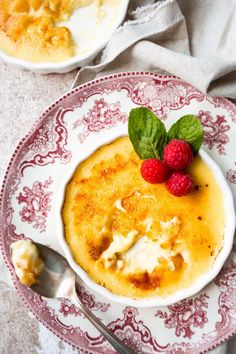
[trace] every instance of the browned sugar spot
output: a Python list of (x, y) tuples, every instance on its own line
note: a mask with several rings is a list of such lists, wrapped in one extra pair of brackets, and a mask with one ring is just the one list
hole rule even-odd
[(80, 201), (81, 201), (86, 198), (86, 194), (83, 194), (77, 193), (75, 197), (75, 200)]
[(152, 272), (149, 276), (149, 280), (150, 282), (153, 286), (155, 288), (159, 287), (161, 282), (161, 276), (159, 272), (157, 271)]
[(94, 240), (89, 240), (87, 243), (88, 251), (91, 258), (91, 259), (96, 261), (97, 260), (101, 257), (102, 253), (108, 248), (111, 242), (110, 238), (108, 236), (104, 236), (100, 241), (99, 244), (93, 241)]
[(175, 270), (178, 271), (179, 271), (182, 267), (184, 260), (181, 254), (178, 254), (172, 258), (173, 264), (174, 262)]
[(138, 288), (146, 290), (150, 290), (156, 288), (160, 283), (160, 276), (158, 275), (154, 275), (150, 277), (149, 276), (147, 272), (143, 273), (129, 275), (129, 281), (137, 288)]
[(111, 176), (115, 174), (124, 168), (127, 164), (128, 163), (119, 161), (121, 159), (117, 157), (114, 159), (117, 161), (117, 165), (116, 163), (115, 167), (108, 167), (104, 169), (100, 172), (100, 175), (105, 178), (109, 178)]
[(89, 180), (85, 178), (82, 178), (82, 180), (81, 178), (79, 182), (78, 180), (78, 184), (82, 183), (83, 184), (87, 182)]
[(115, 169), (111, 168), (106, 168), (106, 169), (101, 171), (101, 173), (100, 173), (102, 177), (106, 178), (110, 176), (111, 174), (115, 172)]
[(135, 166), (139, 166), (139, 164), (135, 159), (131, 159), (130, 162)]

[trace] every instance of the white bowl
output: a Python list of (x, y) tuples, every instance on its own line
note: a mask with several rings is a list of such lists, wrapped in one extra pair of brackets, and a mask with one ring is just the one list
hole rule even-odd
[(65, 73), (70, 71), (80, 66), (84, 66), (90, 63), (105, 46), (108, 42), (112, 34), (115, 30), (122, 22), (124, 20), (129, 2), (129, 0), (120, 0), (120, 9), (116, 19), (112, 24), (109, 30), (93, 47), (90, 51), (83, 55), (80, 54), (76, 55), (65, 61), (59, 62), (52, 62), (36, 63), (11, 56), (0, 49), (0, 58), (11, 64), (22, 67), (35, 72), (43, 74), (54, 73)]
[[(224, 200), (225, 218), (225, 222), (224, 241), (222, 249), (216, 258), (213, 267), (199, 278), (190, 287), (178, 291), (174, 294), (165, 298), (156, 296), (149, 298), (138, 299), (120, 296), (114, 294), (103, 286), (99, 285), (89, 277), (87, 273), (75, 262), (69, 247), (64, 237), (63, 222), (62, 223), (61, 210), (64, 199), (65, 186), (69, 181), (74, 171), (67, 170), (67, 171), (62, 182), (62, 189), (58, 193), (58, 203), (60, 207), (58, 211), (58, 230), (59, 242), (70, 265), (81, 279), (93, 290), (99, 293), (111, 301), (127, 305), (139, 307), (148, 307), (167, 306), (194, 295), (215, 278), (220, 271), (231, 250), (233, 243), (235, 228), (235, 214), (233, 197), (230, 189), (221, 170), (215, 161), (201, 148), (199, 154), (202, 159), (210, 168), (222, 192)], [(94, 151), (102, 145), (98, 146), (95, 141), (93, 147)], [(83, 156), (78, 162), (78, 165), (87, 157)], [(104, 141), (104, 145), (109, 143), (111, 141)], [(87, 156), (91, 155), (91, 151)]]

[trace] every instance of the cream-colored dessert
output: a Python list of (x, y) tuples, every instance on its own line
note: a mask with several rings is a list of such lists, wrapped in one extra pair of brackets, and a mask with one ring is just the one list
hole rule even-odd
[(223, 197), (219, 187), (210, 169), (199, 156), (195, 158), (188, 171), (195, 184), (194, 192), (180, 198), (169, 193), (164, 183), (153, 185), (145, 181), (141, 176), (140, 171), (141, 161), (134, 151), (128, 136), (117, 140), (112, 143), (101, 148), (79, 165), (66, 189), (63, 216), (65, 231), (65, 237), (75, 260), (88, 274), (94, 281), (104, 286), (115, 294), (139, 298), (144, 298), (158, 295), (164, 297), (188, 287), (213, 266), (214, 262), (222, 247), (224, 235), (224, 218)]
[(22, 284), (30, 286), (36, 283), (44, 267), (44, 261), (40, 258), (38, 250), (35, 244), (34, 244), (29, 240), (20, 240), (15, 242), (11, 246), (11, 258), (17, 275), (19, 279)]
[[(70, 19), (76, 10), (90, 6), (93, 6), (90, 14), (97, 18), (97, 21), (102, 21), (106, 16), (110, 16), (112, 21), (119, 5), (119, 0), (2, 0), (0, 3), (0, 48), (9, 55), (33, 62), (60, 62), (70, 58), (78, 52), (77, 44), (79, 48), (81, 43), (77, 43), (77, 37), (81, 38), (77, 33), (80, 29), (80, 22), (85, 19), (76, 17), (70, 24)], [(89, 36), (84, 33), (86, 42)], [(86, 47), (82, 46), (84, 51)], [(107, 11), (108, 6), (110, 11)], [(86, 22), (89, 22), (89, 17)]]

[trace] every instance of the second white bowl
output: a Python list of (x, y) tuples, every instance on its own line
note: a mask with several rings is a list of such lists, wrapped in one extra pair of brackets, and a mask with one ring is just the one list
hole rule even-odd
[[(120, 0), (120, 4), (118, 13), (116, 14), (116, 18), (109, 28), (105, 31), (102, 26), (98, 26), (98, 28), (93, 30), (94, 36), (91, 47), (85, 54), (78, 54), (65, 61), (59, 62), (54, 62), (36, 63), (11, 56), (0, 49), (0, 58), (11, 64), (39, 73), (43, 74), (54, 73), (65, 73), (70, 71), (78, 67), (81, 67), (89, 64), (107, 44), (111, 36), (115, 30), (122, 22), (124, 20), (129, 2), (129, 0)], [(85, 14), (81, 14), (80, 24), (82, 32), (88, 30), (89, 22), (92, 16), (88, 10)], [(74, 27), (77, 19), (73, 20), (73, 14), (68, 21), (68, 27)], [(75, 41), (77, 44), (79, 40), (86, 40), (86, 38), (80, 38), (76, 35)], [(99, 34), (98, 38), (95, 37), (95, 33)]]

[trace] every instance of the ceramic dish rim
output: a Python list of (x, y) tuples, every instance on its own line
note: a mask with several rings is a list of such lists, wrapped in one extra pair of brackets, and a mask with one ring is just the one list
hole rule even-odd
[[(192, 296), (196, 294), (200, 291), (216, 277), (220, 271), (229, 255), (233, 245), (234, 236), (236, 221), (233, 196), (230, 188), (218, 164), (210, 157), (206, 151), (201, 148), (199, 154), (205, 163), (209, 166), (221, 189), (224, 200), (224, 209), (227, 213), (225, 211), (225, 226), (223, 246), (215, 260), (214, 265), (209, 271), (205, 273), (191, 286), (186, 289), (181, 290), (176, 293), (176, 295), (171, 295), (165, 298), (154, 296), (156, 297), (144, 298), (130, 298), (126, 296), (121, 296), (114, 294), (106, 288), (96, 283), (87, 273), (84, 269), (77, 264), (72, 255), (72, 253), (65, 239), (63, 222), (61, 214), (65, 193), (65, 186), (64, 183), (60, 191), (58, 191), (60, 200), (57, 212), (57, 229), (58, 239), (61, 247), (68, 262), (77, 275), (95, 292), (99, 293), (110, 301), (119, 303), (124, 305), (133, 306), (141, 308), (167, 306)], [(124, 135), (118, 134), (117, 137), (103, 143), (108, 146), (111, 142)], [(85, 159), (84, 157), (78, 161), (78, 165), (91, 155), (91, 152)], [(67, 184), (75, 171), (74, 170), (69, 173), (70, 177), (67, 180)], [(100, 143), (99, 146), (93, 146), (93, 151), (95, 151), (101, 147)]]

